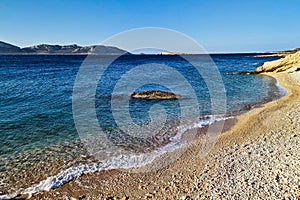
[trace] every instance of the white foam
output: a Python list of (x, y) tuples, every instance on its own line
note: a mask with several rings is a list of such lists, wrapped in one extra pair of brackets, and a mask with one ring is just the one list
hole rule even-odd
[(103, 170), (120, 169), (126, 169), (140, 167), (144, 166), (154, 161), (158, 157), (164, 154), (175, 150), (184, 146), (186, 143), (181, 140), (183, 134), (190, 129), (199, 128), (209, 125), (215, 122), (228, 119), (233, 117), (225, 117), (221, 116), (210, 116), (210, 119), (206, 120), (201, 120), (200, 122), (182, 125), (177, 127), (178, 134), (172, 138), (170, 143), (150, 153), (123, 155), (121, 155), (105, 160), (100, 163), (83, 164), (78, 166), (69, 168), (65, 170), (54, 176), (49, 177), (42, 181), (25, 189), (19, 191), (13, 194), (0, 196), (0, 200), (15, 198), (18, 194), (27, 194), (31, 196), (32, 194), (41, 192), (46, 191), (57, 188), (85, 174), (98, 172)]
[(275, 78), (276, 82), (275, 84), (279, 91), (279, 94), (281, 97), (287, 95), (288, 91), (283, 87), (280, 85), (277, 79), (276, 80)]
[(253, 62), (255, 63), (250, 63), (250, 65), (254, 66), (260, 64), (257, 62)]

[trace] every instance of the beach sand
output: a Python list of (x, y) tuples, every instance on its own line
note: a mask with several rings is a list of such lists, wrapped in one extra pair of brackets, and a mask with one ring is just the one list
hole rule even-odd
[[(247, 113), (237, 117), (237, 122), (235, 119), (227, 120), (224, 133), (220, 135), (213, 149), (204, 157), (199, 157), (199, 150), (203, 143), (203, 137), (196, 140), (183, 149), (178, 150), (182, 155), (175, 161), (162, 168), (158, 167), (170, 157), (178, 152), (173, 152), (157, 160), (150, 166), (140, 169), (139, 173), (123, 170), (111, 170), (85, 175), (56, 189), (33, 195), (32, 199), (155, 199), (300, 199), (300, 153), (299, 149), (300, 143), (300, 72), (284, 73), (270, 73), (266, 74), (276, 78), (282, 87), (288, 90), (288, 94), (280, 99), (268, 103)], [(230, 129), (235, 122), (236, 124)]]

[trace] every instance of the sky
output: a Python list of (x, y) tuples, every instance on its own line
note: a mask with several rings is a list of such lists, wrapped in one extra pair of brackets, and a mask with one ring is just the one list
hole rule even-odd
[(0, 0), (0, 40), (22, 47), (44, 43), (51, 44), (71, 44), (88, 45), (97, 44), (111, 36), (130, 29), (148, 27), (158, 27), (172, 29), (187, 35), (195, 40), (209, 52), (213, 53), (240, 52), (260, 52), (284, 50), (300, 47), (300, 0), (196, 0), (133, 0), (129, 1), (121, 0), (110, 0), (102, 1), (90, 0), (82, 1), (74, 0), (70, 1), (64, 0), (28, 0), (24, 1), (16, 0)]

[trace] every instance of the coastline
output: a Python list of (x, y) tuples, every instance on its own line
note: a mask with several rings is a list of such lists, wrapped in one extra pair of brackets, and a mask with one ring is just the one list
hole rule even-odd
[[(299, 144), (299, 114), (300, 72), (284, 73), (263, 73), (277, 79), (280, 85), (289, 91), (287, 95), (277, 100), (269, 102), (246, 113), (237, 117), (237, 122), (233, 127), (222, 134), (211, 152), (204, 158), (199, 159), (198, 152), (203, 140), (197, 140), (185, 147), (184, 152), (180, 158), (166, 167), (148, 172), (134, 173), (124, 170), (114, 170), (97, 172), (92, 174), (87, 174), (56, 189), (33, 195), (33, 199), (55, 198), (60, 199), (65, 197), (79, 199), (109, 198), (122, 199), (141, 199), (145, 198), (164, 199), (172, 198), (179, 199), (197, 199), (228, 198), (234, 196), (242, 198), (247, 197), (276, 198), (289, 196), (295, 199), (298, 194), (297, 185), (300, 181), (299, 171), (295, 168), (300, 161), (292, 158), (299, 156), (297, 149), (289, 147), (289, 151), (276, 155), (271, 154), (280, 150), (275, 141), (287, 137)], [(275, 165), (272, 161), (289, 154), (286, 159), (291, 162), (282, 167), (286, 163), (278, 161)], [(151, 165), (156, 165), (164, 161), (164, 157), (155, 161)], [(290, 119), (289, 115), (296, 115)], [(240, 189), (246, 189), (243, 193)], [(268, 143), (274, 142), (273, 146)], [(164, 155), (165, 159), (169, 155)], [(259, 172), (263, 174), (259, 177)], [(284, 144), (284, 141), (278, 145)], [(173, 154), (177, 152), (169, 152)], [(258, 185), (256, 189), (255, 183)]]

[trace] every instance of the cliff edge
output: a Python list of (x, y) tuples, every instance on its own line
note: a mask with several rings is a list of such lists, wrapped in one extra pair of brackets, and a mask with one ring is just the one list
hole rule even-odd
[(279, 59), (274, 61), (266, 62), (261, 66), (254, 70), (254, 73), (273, 72), (281, 72), (285, 71), (290, 73), (292, 72), (299, 71), (300, 69), (300, 50), (299, 50), (294, 53), (288, 55), (283, 58)]

